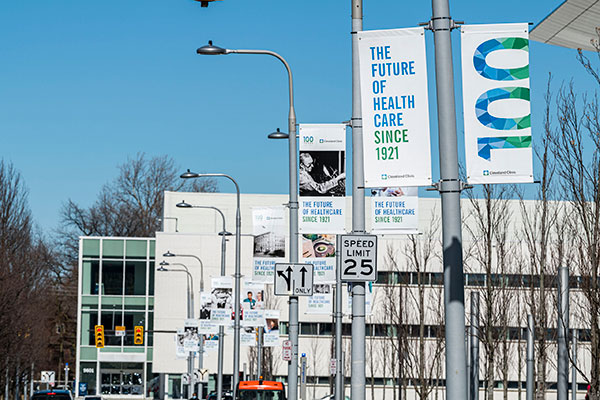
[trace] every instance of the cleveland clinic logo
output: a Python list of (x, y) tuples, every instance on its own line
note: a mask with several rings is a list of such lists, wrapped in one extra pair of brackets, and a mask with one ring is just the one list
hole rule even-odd
[(489, 170), (483, 170), (483, 176), (489, 176)]
[(387, 180), (388, 176), (387, 174), (381, 174), (381, 179), (383, 180)]

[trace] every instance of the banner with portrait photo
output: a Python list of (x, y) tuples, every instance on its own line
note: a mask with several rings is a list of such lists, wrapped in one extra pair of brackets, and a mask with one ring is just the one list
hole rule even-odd
[(243, 288), (241, 298), (241, 308), (244, 310), (261, 310), (265, 308), (264, 299), (264, 294), (265, 284), (261, 282), (256, 282), (251, 280), (247, 278), (244, 278), (243, 283)]
[(263, 347), (274, 347), (279, 345), (279, 326), (280, 310), (264, 310), (265, 323), (263, 331)]
[(176, 357), (178, 359), (182, 359), (187, 358), (188, 354), (188, 353), (185, 349), (184, 344), (185, 334), (184, 329), (178, 329), (175, 335)]
[(461, 46), (464, 126), (466, 169), (468, 183), (482, 184), (503, 183), (533, 183), (533, 166), (529, 66), (529, 27), (527, 23), (508, 24), (480, 25), (461, 25)]
[(346, 168), (345, 164), (346, 134), (346, 124), (300, 124), (299, 129), (300, 144), (299, 152), (299, 233), (345, 233), (345, 184)]
[(364, 168), (364, 179), (365, 187), (376, 188), (391, 186), (431, 186), (432, 178), (427, 71), (424, 28), (406, 28), (402, 29), (365, 31), (358, 32), (358, 46), (363, 136)]
[(219, 337), (215, 334), (211, 335), (205, 335), (203, 344), (203, 348), (204, 352), (208, 353), (217, 352), (218, 350)]
[(313, 284), (313, 296), (307, 297), (307, 305), (306, 314), (320, 314), (331, 315), (333, 312), (333, 293), (331, 284)]
[(231, 323), (231, 320), (233, 308), (233, 282), (232, 277), (214, 277), (211, 281), (210, 317), (211, 321), (216, 324), (226, 326)]
[(384, 188), (371, 190), (371, 204), (372, 234), (414, 234), (418, 233), (418, 187), (399, 187), (395, 188)]
[(302, 252), (303, 262), (309, 264), (313, 264), (314, 268), (313, 283), (334, 283), (336, 279), (335, 274), (335, 253), (336, 235), (330, 234), (302, 234)]
[(285, 240), (286, 236), (285, 209), (282, 207), (253, 207), (252, 210), (254, 243), (253, 254), (253, 276), (252, 280), (256, 282), (273, 282), (274, 266), (277, 263), (283, 262), (285, 258)]
[(183, 345), (185, 351), (199, 351), (199, 344), (200, 340), (198, 328), (198, 320), (194, 319), (186, 319), (184, 322), (184, 332)]

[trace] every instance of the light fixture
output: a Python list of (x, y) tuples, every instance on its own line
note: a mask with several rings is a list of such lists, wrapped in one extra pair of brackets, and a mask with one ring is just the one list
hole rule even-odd
[(284, 132), (281, 132), (279, 128), (277, 128), (276, 131), (268, 135), (268, 138), (271, 139), (288, 139), (290, 135)]
[(226, 49), (216, 46), (214, 46), (212, 40), (209, 40), (207, 45), (201, 47), (196, 50), (197, 54), (206, 55), (224, 55), (230, 53), (230, 50)]

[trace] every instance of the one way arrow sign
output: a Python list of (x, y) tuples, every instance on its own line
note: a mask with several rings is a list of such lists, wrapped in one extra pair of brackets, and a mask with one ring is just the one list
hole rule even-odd
[(274, 284), (274, 291), (276, 296), (313, 296), (313, 276), (314, 266), (311, 264), (296, 264), (283, 263), (275, 265)]

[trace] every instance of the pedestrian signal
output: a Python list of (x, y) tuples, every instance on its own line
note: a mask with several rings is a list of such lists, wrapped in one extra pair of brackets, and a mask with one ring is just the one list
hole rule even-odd
[(143, 326), (135, 326), (134, 329), (134, 344), (137, 345), (142, 345), (143, 343), (144, 330)]
[(102, 325), (95, 325), (95, 344), (96, 348), (104, 348), (105, 346), (104, 326)]

